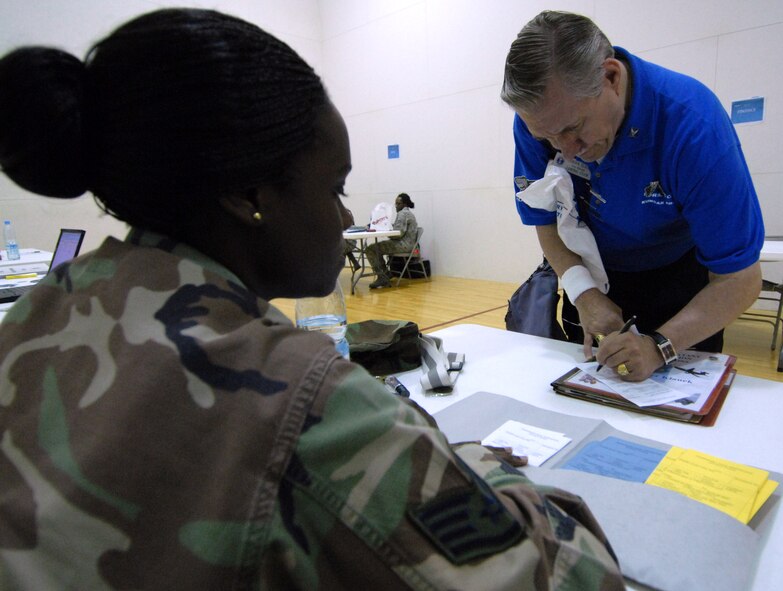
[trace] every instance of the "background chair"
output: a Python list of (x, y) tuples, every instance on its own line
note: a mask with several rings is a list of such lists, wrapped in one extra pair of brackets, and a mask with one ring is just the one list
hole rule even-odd
[[(388, 254), (388, 266), (390, 274), (397, 276), (397, 280), (396, 285), (399, 286), (401, 279), (406, 276), (406, 273), (420, 275), (425, 278), (429, 277), (428, 271), (423, 260), (420, 255), (420, 241), (423, 234), (423, 229), (420, 225), (417, 229), (416, 240), (412, 249), (409, 253)], [(394, 259), (404, 261), (401, 268), (392, 264)], [(399, 272), (394, 268), (400, 268)]]
[(776, 349), (778, 335), (783, 324), (783, 283), (777, 283), (764, 279), (762, 281), (761, 295), (759, 295), (758, 300), (772, 301), (777, 303), (777, 310), (775, 316), (749, 311), (744, 312), (739, 319), (766, 322), (773, 326), (773, 331), (771, 345), (772, 350)]
[(363, 251), (360, 249), (356, 240), (345, 240), (344, 255), (345, 253), (346, 261), (345, 266), (349, 268), (354, 273), (361, 269), (362, 265), (360, 261), (364, 255)]

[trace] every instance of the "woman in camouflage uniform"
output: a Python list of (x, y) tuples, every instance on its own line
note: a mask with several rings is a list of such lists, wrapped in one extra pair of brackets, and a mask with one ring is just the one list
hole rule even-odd
[(416, 207), (407, 193), (400, 193), (395, 200), (396, 216), (391, 229), (400, 231), (400, 236), (371, 244), (366, 249), (366, 256), (377, 278), (369, 287), (375, 289), (391, 286), (390, 275), (384, 256), (391, 254), (409, 253), (416, 244), (418, 225), (415, 216), (411, 210)]
[(98, 248), (49, 274), (11, 309), (0, 328), (0, 587), (4, 589), (491, 589), (522, 588), (621, 589), (622, 580), (607, 541), (578, 497), (536, 486), (486, 448), (471, 443), (452, 449), (430, 420), (359, 367), (339, 357), (329, 337), (296, 329), (268, 300), (323, 295), (331, 290), (344, 260), (340, 198), (351, 161), (346, 127), (313, 70), (287, 46), (250, 23), (208, 10), (161, 10), (134, 19), (95, 45), (84, 62), (60, 50), (32, 47), (19, 49), (0, 59), (0, 165), (14, 182), (35, 193), (66, 199), (91, 191), (106, 210), (131, 226), (125, 241), (110, 237)]

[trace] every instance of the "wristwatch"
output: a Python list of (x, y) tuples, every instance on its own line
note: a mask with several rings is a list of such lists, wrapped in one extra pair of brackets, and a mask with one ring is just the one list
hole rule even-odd
[(653, 332), (648, 335), (652, 338), (663, 358), (665, 365), (668, 365), (677, 360), (677, 353), (672, 343), (668, 338), (657, 332)]

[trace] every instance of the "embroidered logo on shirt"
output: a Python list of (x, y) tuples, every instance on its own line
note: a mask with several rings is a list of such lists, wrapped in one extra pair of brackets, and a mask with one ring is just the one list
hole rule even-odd
[(516, 185), (519, 191), (523, 191), (532, 183), (527, 177), (523, 176), (518, 176), (514, 178), (514, 180)]
[(673, 205), (672, 197), (663, 187), (660, 181), (656, 180), (649, 183), (645, 188), (643, 193), (642, 204), (667, 205)]

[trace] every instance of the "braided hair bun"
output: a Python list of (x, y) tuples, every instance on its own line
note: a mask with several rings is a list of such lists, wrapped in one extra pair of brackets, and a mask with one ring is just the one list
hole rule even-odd
[(251, 23), (215, 11), (192, 9), (161, 9), (133, 19), (93, 46), (83, 63), (65, 52), (37, 47), (21, 48), (0, 59), (0, 165), (10, 178), (25, 189), (47, 196), (74, 197), (90, 190), (108, 213), (135, 226), (170, 234), (181, 222), (183, 213), (195, 211), (226, 194), (249, 190), (267, 184), (284, 184), (288, 178), (287, 168), (293, 158), (313, 141), (317, 110), (328, 102), (322, 82), (309, 65), (286, 44)]
[(79, 59), (61, 50), (42, 47), (29, 47), (15, 50), (0, 60), (0, 166), (7, 176), (24, 189), (46, 196), (69, 198), (79, 196), (87, 190), (85, 167), (83, 114), (85, 67)]

